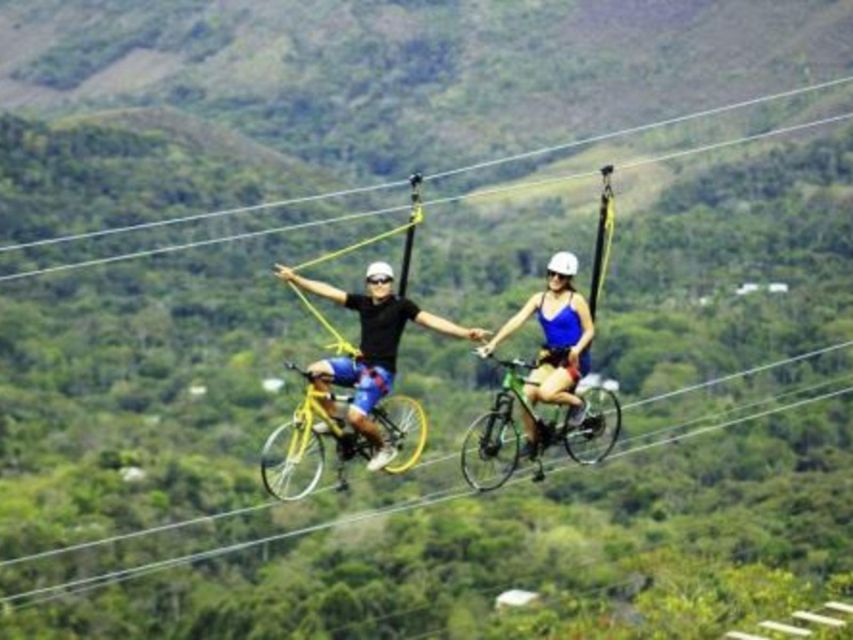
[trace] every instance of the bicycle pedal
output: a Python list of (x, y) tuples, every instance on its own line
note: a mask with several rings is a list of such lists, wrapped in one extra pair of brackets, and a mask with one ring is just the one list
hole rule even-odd
[(345, 480), (341, 480), (335, 488), (336, 492), (345, 492), (350, 490), (350, 484)]
[(531, 480), (536, 483), (544, 481), (545, 477), (543, 465), (541, 459), (536, 460), (537, 467)]

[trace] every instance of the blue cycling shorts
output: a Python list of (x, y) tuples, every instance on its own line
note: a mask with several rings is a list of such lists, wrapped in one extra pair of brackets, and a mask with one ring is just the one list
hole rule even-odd
[(334, 374), (333, 383), (337, 385), (355, 387), (356, 391), (352, 405), (354, 407), (365, 415), (369, 414), (382, 398), (391, 393), (393, 387), (394, 375), (386, 369), (380, 366), (370, 367), (363, 363), (354, 361), (348, 357), (342, 356), (324, 360), (332, 367)]

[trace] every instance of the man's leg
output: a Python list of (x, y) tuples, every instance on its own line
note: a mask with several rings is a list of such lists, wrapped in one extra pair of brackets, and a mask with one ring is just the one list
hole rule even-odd
[(364, 367), (360, 372), (360, 376), (354, 400), (348, 411), (348, 419), (355, 429), (368, 439), (375, 449), (375, 454), (368, 464), (368, 470), (376, 471), (384, 467), (397, 455), (397, 451), (393, 444), (384, 437), (381, 428), (368, 416), (382, 397), (390, 393), (393, 382), (393, 375), (380, 368), (368, 369)]
[(379, 426), (357, 407), (351, 404), (348, 411), (347, 420), (356, 430), (367, 438), (375, 448), (380, 448), (385, 444)]
[[(337, 357), (313, 362), (308, 368), (309, 372), (319, 377), (311, 381), (314, 388), (322, 392), (329, 392), (332, 383), (348, 386), (356, 383), (357, 377), (354, 365), (351, 359), (346, 357)], [(323, 398), (318, 400), (329, 415), (335, 418), (335, 404), (331, 399)]]

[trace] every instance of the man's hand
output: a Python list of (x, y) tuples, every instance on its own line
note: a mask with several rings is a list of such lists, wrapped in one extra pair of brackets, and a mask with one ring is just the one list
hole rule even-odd
[(293, 269), (280, 264), (276, 264), (275, 269), (275, 276), (286, 282), (292, 282), (297, 277), (295, 272)]
[(492, 335), (492, 332), (481, 328), (472, 328), (468, 330), (468, 339), (475, 342), (483, 342), (487, 337)]

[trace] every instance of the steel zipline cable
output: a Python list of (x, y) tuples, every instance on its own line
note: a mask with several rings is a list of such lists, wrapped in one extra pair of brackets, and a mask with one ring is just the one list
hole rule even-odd
[[(42, 275), (107, 264), (144, 257), (148, 257), (241, 240), (251, 239), (269, 235), (400, 212), (410, 210), (410, 205), (402, 205), (324, 219), (287, 225), (255, 231), (129, 253), (26, 271), (0, 276), (0, 282), (14, 281)], [(780, 128), (761, 133), (665, 154), (658, 156), (617, 163), (617, 167), (622, 171), (636, 169), (656, 163), (708, 152), (777, 136), (801, 131), (815, 127), (842, 122), (853, 118), (853, 111), (814, 121)], [(572, 174), (551, 176), (547, 178), (426, 201), (423, 206), (447, 205), (467, 200), (473, 200), (535, 187), (599, 176), (601, 172), (597, 170)]]
[(845, 349), (853, 346), (853, 340), (849, 340), (805, 353), (780, 360), (716, 378), (697, 384), (688, 386), (680, 389), (650, 397), (639, 401), (627, 404), (622, 407), (623, 411), (636, 408), (641, 406), (701, 389), (734, 379), (755, 374), (787, 364), (811, 358), (818, 355), (841, 349)]
[[(620, 450), (628, 444), (639, 440), (647, 440), (668, 433), (673, 433), (695, 424), (718, 419), (722, 417), (750, 409), (794, 395), (805, 393), (833, 385), (853, 378), (853, 372), (847, 374), (791, 390), (748, 403), (732, 407), (715, 413), (702, 415), (676, 425), (672, 425), (643, 433), (620, 440), (616, 445)], [(677, 435), (671, 437), (677, 439)]]
[(783, 98), (792, 97), (808, 92), (838, 86), (853, 81), (853, 76), (847, 76), (819, 84), (774, 94), (770, 94), (723, 106), (709, 109), (648, 124), (632, 127), (609, 133), (592, 136), (576, 141), (535, 150), (467, 166), (457, 169), (440, 172), (427, 176), (424, 180), (435, 180), (474, 170), (482, 169), (520, 160), (565, 150), (579, 146), (650, 131), (662, 127), (681, 123), (700, 118), (719, 115), (726, 112)]
[[(146, 564), (14, 594), (0, 598), (0, 603), (10, 605), (15, 602), (46, 594), (55, 594), (66, 590), (97, 585), (105, 586), (116, 580), (129, 579), (133, 576), (140, 576), (199, 561), (212, 559), (268, 543), (353, 524), (377, 517), (390, 515), (476, 495), (480, 492), (469, 488), (453, 493), (457, 486), (392, 506), (365, 512), (274, 535)], [(853, 391), (853, 385), (845, 388), (798, 401), (714, 425), (693, 430), (678, 437), (680, 442), (708, 433), (798, 408), (820, 401), (842, 396)], [(668, 437), (660, 440), (611, 455), (609, 460), (618, 459), (670, 443)], [(549, 467), (549, 473), (557, 473), (577, 466), (565, 463)], [(527, 473), (522, 472), (505, 484), (505, 488), (526, 480)]]
[[(607, 140), (636, 134), (705, 117), (713, 116), (743, 108), (839, 86), (853, 81), (853, 76), (847, 76), (829, 81), (750, 99), (671, 118), (572, 141), (444, 171), (425, 176), (424, 181), (434, 181), (468, 172), (501, 165)], [(0, 253), (26, 249), (131, 232), (195, 221), (283, 207), (402, 187), (409, 184), (406, 179), (380, 184), (346, 189), (246, 206), (184, 216), (163, 220), (109, 228), (43, 239), (0, 247)]]
[[(266, 502), (229, 511), (206, 515), (113, 536), (0, 561), (0, 568), (53, 557), (64, 554), (178, 529), (190, 526), (208, 524), (221, 519), (245, 515), (278, 506), (285, 506), (280, 501), (271, 500)], [(831, 345), (805, 353), (712, 379), (697, 385), (693, 385), (626, 405), (623, 410), (663, 400), (686, 393), (825, 354), (852, 347), (852, 340)], [(687, 422), (653, 432), (641, 434), (633, 438), (624, 440), (616, 444), (621, 445), (633, 439), (647, 438), (660, 433), (677, 430), (705, 420), (714, 419), (754, 405), (750, 404), (733, 408), (722, 412), (704, 415)], [(842, 376), (831, 380), (818, 383), (771, 397), (753, 404), (763, 404), (796, 393), (800, 393), (819, 388), (847, 378), (848, 376)], [(457, 452), (418, 463), (413, 469), (422, 468), (459, 457)], [(317, 490), (315, 494), (331, 490), (333, 485)]]

